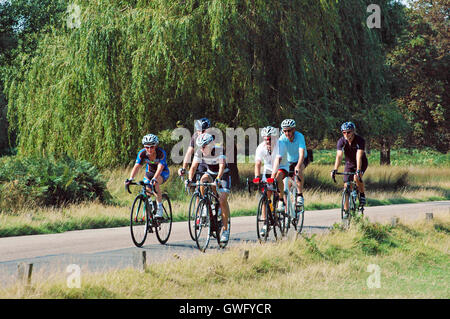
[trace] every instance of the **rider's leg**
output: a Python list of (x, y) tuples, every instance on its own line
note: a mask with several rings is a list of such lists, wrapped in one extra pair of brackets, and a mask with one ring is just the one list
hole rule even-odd
[[(349, 196), (347, 196), (344, 204), (344, 210), (347, 211), (349, 210)], [(348, 186), (348, 184), (346, 183), (344, 183), (344, 190), (346, 190)], [(351, 189), (350, 190), (351, 192)]]
[[(211, 183), (213, 181), (211, 176), (210, 175), (205, 173), (200, 179), (200, 182), (203, 183)], [(200, 186), (200, 192), (202, 195), (203, 197), (204, 193), (204, 186)]]
[(360, 204), (361, 206), (365, 205), (366, 201), (365, 194), (364, 182), (360, 181), (359, 180), (355, 174), (354, 178), (354, 182), (355, 180), (357, 186), (360, 193)]
[(286, 200), (286, 196), (284, 193), (284, 180), (285, 174), (283, 170), (279, 170), (276, 175), (277, 182), (279, 186), (278, 187), (281, 194), (283, 194), (283, 197), (279, 196), (279, 198), (283, 198), (285, 204), (287, 202)]
[(219, 201), (222, 214), (223, 228), (224, 230), (228, 230), (228, 222), (230, 211), (227, 198), (228, 198), (228, 193), (222, 192), (221, 192), (219, 196)]

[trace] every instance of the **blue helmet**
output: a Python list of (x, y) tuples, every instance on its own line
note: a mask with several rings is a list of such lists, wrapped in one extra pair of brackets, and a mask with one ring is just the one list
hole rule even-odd
[(341, 131), (350, 130), (355, 130), (355, 128), (356, 128), (354, 123), (349, 121), (350, 122), (346, 122), (341, 125)]

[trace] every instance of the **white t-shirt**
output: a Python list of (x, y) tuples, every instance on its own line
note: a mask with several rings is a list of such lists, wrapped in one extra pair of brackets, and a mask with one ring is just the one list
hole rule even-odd
[(266, 174), (271, 174), (274, 161), (278, 152), (278, 141), (276, 141), (270, 154), (266, 146), (266, 144), (264, 141), (260, 144), (259, 144), (256, 150), (255, 155), (255, 162), (258, 161), (264, 162), (264, 166), (262, 174), (263, 177)]

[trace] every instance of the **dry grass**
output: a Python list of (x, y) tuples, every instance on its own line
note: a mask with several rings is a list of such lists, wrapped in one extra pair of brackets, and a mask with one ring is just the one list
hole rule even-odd
[[(449, 286), (450, 281), (448, 257), (450, 240), (450, 216), (448, 212), (436, 213), (434, 222), (418, 222), (400, 225), (395, 228), (373, 225), (366, 226), (386, 233), (390, 242), (395, 245), (387, 245), (380, 253), (368, 254), (361, 249), (361, 241), (366, 237), (362, 227), (354, 223), (348, 231), (337, 230), (308, 239), (290, 240), (262, 245), (249, 243), (234, 245), (222, 253), (209, 253), (196, 258), (188, 258), (178, 261), (150, 265), (145, 272), (132, 269), (121, 270), (98, 274), (82, 273), (81, 288), (67, 288), (66, 279), (54, 277), (45, 281), (34, 282), (29, 290), (17, 285), (0, 291), (0, 297), (5, 298), (172, 298), (255, 298), (450, 298)], [(371, 264), (377, 264), (381, 270), (381, 288), (373, 289), (368, 287), (367, 280), (370, 274), (366, 268)], [(250, 256), (247, 261), (242, 258), (242, 250), (249, 250)]]

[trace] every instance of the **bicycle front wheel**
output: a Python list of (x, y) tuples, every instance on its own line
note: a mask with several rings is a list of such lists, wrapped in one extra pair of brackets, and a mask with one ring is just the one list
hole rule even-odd
[(211, 231), (210, 208), (206, 200), (202, 199), (197, 206), (197, 210), (195, 216), (195, 227), (194, 225), (195, 233), (195, 240), (198, 247), (200, 251), (204, 252), (208, 246), (211, 236)]
[(350, 218), (349, 209), (346, 212), (344, 208), (346, 203), (348, 203), (348, 207), (350, 206), (349, 198), (349, 194), (350, 195), (348, 191), (344, 190), (342, 194), (341, 207), (341, 220), (347, 220)]
[(157, 220), (156, 235), (158, 240), (161, 244), (165, 244), (169, 238), (171, 232), (172, 224), (172, 212), (171, 203), (169, 198), (167, 194), (163, 194), (162, 197), (163, 211), (163, 218)]
[(200, 199), (200, 195), (196, 192), (192, 195), (189, 207), (188, 224), (189, 233), (191, 237), (192, 240), (195, 241), (195, 235), (194, 231), (195, 227), (195, 216)]
[(142, 195), (138, 195), (135, 199), (132, 205), (131, 212), (130, 221), (130, 225), (131, 237), (133, 242), (137, 247), (141, 247), (144, 243), (146, 239), (147, 235), (148, 223), (148, 217), (147, 210), (145, 206), (145, 200)]

